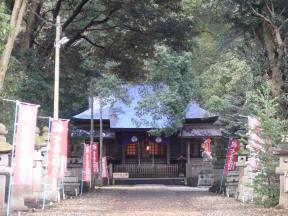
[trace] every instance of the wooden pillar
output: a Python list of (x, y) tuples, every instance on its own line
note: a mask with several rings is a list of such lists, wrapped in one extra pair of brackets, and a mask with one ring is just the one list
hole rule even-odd
[(138, 158), (138, 165), (142, 164), (141, 163), (141, 147), (140, 142), (137, 142), (137, 146)]
[(153, 167), (155, 163), (154, 151), (155, 153), (155, 148), (156, 148), (155, 144), (152, 143), (150, 151), (152, 151), (152, 163)]
[(188, 165), (189, 163), (190, 165), (190, 142), (187, 142), (187, 161), (186, 159)]
[(166, 152), (167, 164), (170, 164), (170, 143), (168, 143), (166, 147)]
[(122, 144), (122, 164), (125, 164), (126, 163), (125, 158), (125, 146), (126, 145)]

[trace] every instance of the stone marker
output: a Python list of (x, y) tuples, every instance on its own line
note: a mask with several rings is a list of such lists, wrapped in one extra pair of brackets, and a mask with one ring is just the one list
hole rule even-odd
[(247, 156), (243, 155), (239, 155), (238, 158), (236, 165), (237, 169), (239, 172), (239, 180), (238, 187), (236, 193), (236, 198), (244, 203), (244, 202), (248, 202), (252, 201), (253, 197), (253, 189), (251, 185), (253, 179), (255, 175), (256, 174), (252, 173), (251, 169), (248, 165), (247, 167)]
[(288, 144), (281, 144), (271, 150), (274, 152), (272, 153), (279, 156), (279, 167), (276, 167), (276, 175), (277, 173), (280, 177), (280, 190), (279, 207), (286, 209), (288, 209)]
[(12, 146), (8, 143), (7, 144), (5, 135), (8, 133), (5, 126), (1, 122), (0, 125), (0, 215), (6, 208), (5, 198), (6, 192), (6, 175), (10, 174), (9, 159), (8, 155), (11, 150), (12, 150)]

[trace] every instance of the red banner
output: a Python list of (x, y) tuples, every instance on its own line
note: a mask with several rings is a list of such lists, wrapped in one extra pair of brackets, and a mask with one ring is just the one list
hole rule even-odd
[(99, 159), (98, 152), (99, 154), (98, 143), (93, 143), (92, 148), (92, 175), (96, 175), (99, 171), (98, 172)]
[(17, 127), (16, 140), (15, 160), (14, 171), (14, 185), (32, 185), (33, 169), (34, 145), (35, 145), (36, 129), (38, 106), (36, 105), (27, 104), (19, 103), (18, 119), (18, 123)]
[(67, 168), (67, 156), (68, 134), (68, 125), (69, 121), (67, 120), (52, 120), (52, 123), (50, 139), (49, 154), (48, 175), (52, 177), (60, 178), (64, 178), (65, 172)]
[(87, 181), (89, 182), (91, 178), (91, 174), (90, 159), (90, 149), (91, 151), (90, 145), (86, 144), (84, 144), (83, 161), (83, 172), (82, 179), (83, 181)]
[(236, 164), (237, 158), (237, 154), (240, 148), (240, 139), (230, 139), (229, 143), (228, 150), (226, 158), (226, 164), (225, 162), (224, 172), (228, 172), (230, 170), (234, 170)]

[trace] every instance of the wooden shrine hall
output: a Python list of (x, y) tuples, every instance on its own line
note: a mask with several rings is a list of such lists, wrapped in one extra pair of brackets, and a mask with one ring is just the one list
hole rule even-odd
[[(187, 107), (185, 119), (183, 125), (176, 134), (168, 137), (162, 136), (151, 136), (148, 131), (154, 128), (151, 124), (153, 117), (149, 114), (141, 116), (141, 120), (136, 114), (137, 110), (136, 108), (142, 97), (142, 89), (146, 85), (137, 85), (128, 87), (127, 91), (131, 101), (131, 104), (126, 104), (116, 99), (111, 105), (103, 107), (103, 155), (107, 157), (108, 164), (112, 164), (113, 172), (120, 172), (129, 173), (129, 178), (152, 178), (185, 177), (187, 164), (199, 163), (202, 160), (201, 155), (201, 144), (208, 138), (216, 139), (221, 136), (221, 132), (214, 124), (218, 117), (201, 108), (197, 103), (191, 102)], [(85, 140), (89, 144), (90, 130), (91, 109), (90, 108), (72, 117), (76, 128), (71, 135), (73, 139)], [(94, 112), (93, 116), (95, 128), (94, 131), (94, 139), (99, 141), (99, 102), (96, 98), (94, 101)], [(165, 118), (163, 118), (158, 125), (165, 127)], [(114, 110), (121, 110), (121, 112), (114, 113)]]

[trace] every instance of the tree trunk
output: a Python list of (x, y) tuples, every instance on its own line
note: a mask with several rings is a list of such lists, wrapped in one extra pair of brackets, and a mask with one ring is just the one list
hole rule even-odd
[(263, 22), (263, 30), (264, 44), (267, 52), (267, 56), (269, 61), (270, 69), (271, 72), (269, 78), (270, 76), (271, 90), (271, 94), (275, 97), (279, 97), (282, 95), (283, 91), (284, 81), (282, 77), (281, 64), (282, 66), (283, 60), (283, 56), (285, 47), (284, 47), (282, 42), (281, 42), (278, 37), (276, 40), (275, 36), (277, 36), (277, 31), (276, 27), (275, 29), (269, 25), (267, 23)]
[(27, 4), (27, 0), (16, 0), (14, 4), (10, 22), (10, 26), (11, 30), (8, 36), (7, 42), (6, 44), (0, 60), (0, 93), (2, 92), (3, 88), (4, 81), (6, 73), (9, 63), (12, 51), (14, 46), (15, 40), (18, 35), (19, 34), (21, 25)]
[(28, 49), (30, 48), (32, 35), (33, 30), (35, 23), (36, 17), (35, 12), (36, 14), (39, 7), (42, 3), (42, 0), (33, 0), (32, 3), (29, 15), (27, 20), (26, 31), (25, 31), (23, 43), (21, 52), (23, 53), (21, 54), (25, 54)]

